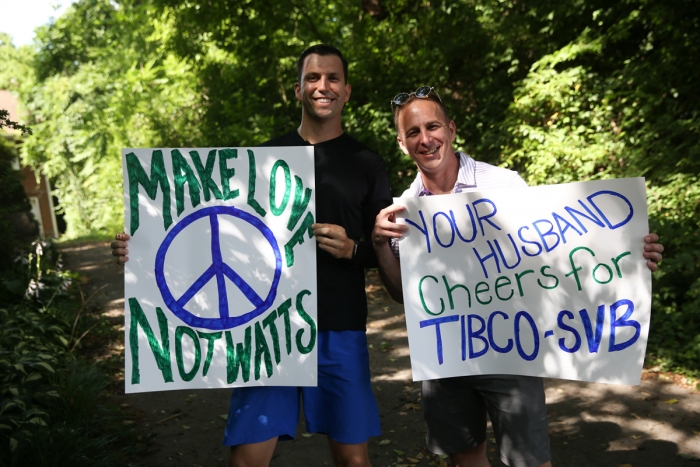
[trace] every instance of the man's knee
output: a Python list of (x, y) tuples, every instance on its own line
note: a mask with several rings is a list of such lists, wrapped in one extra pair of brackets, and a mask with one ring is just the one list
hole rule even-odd
[(233, 446), (231, 448), (229, 460), (229, 467), (261, 467), (268, 466), (273, 456), (278, 438), (274, 437), (272, 439), (258, 443), (244, 444)]
[(490, 467), (490, 464), (486, 455), (486, 440), (476, 446), (450, 455), (451, 463), (453, 467)]
[(337, 467), (371, 467), (368, 450), (368, 442), (357, 444), (345, 444), (337, 442), (329, 438), (329, 442), (334, 462)]

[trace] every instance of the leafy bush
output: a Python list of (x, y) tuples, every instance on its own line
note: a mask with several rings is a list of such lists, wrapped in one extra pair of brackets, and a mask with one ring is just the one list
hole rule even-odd
[(104, 397), (107, 379), (96, 366), (88, 364), (80, 358), (80, 336), (93, 327), (98, 318), (85, 313), (73, 285), (73, 275), (56, 268), (59, 262), (51, 245), (37, 241), (32, 244), (32, 250), (15, 262), (14, 280), (3, 282), (4, 295), (9, 298), (0, 309), (0, 465), (67, 466), (124, 465), (126, 440), (129, 436), (123, 427), (119, 415), (105, 404)]

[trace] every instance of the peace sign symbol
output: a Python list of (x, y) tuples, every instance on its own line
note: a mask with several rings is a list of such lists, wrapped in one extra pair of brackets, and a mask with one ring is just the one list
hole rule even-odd
[[(245, 324), (268, 309), (275, 300), (282, 269), (282, 262), (279, 248), (273, 233), (262, 221), (250, 214), (230, 206), (215, 206), (196, 211), (182, 219), (166, 236), (157, 253), (155, 268), (156, 282), (166, 305), (172, 312), (190, 326), (215, 330), (229, 329)], [(265, 300), (237, 273), (223, 261), (221, 250), (219, 219), (222, 215), (232, 216), (248, 223), (261, 232), (264, 237), (272, 248), (275, 259), (275, 273), (268, 293)], [(208, 215), (211, 228), (211, 242), (212, 264), (206, 270), (186, 291), (178, 300), (174, 297), (167, 283), (164, 272), (166, 254), (175, 237), (193, 222)], [(218, 291), (219, 311), (219, 318), (205, 318), (193, 314), (184, 307), (211, 279), (215, 279)], [(243, 293), (253, 306), (253, 310), (238, 316), (230, 316), (229, 304), (226, 288), (226, 277)]]

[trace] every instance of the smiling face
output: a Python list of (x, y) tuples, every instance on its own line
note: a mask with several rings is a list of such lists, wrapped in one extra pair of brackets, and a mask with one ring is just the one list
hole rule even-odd
[(438, 104), (428, 99), (415, 99), (410, 101), (401, 108), (397, 118), (398, 128), (397, 140), (403, 152), (409, 155), (417, 165), (422, 173), (426, 175), (441, 175), (443, 171), (454, 170), (455, 164), (459, 165), (451, 143), (455, 140), (455, 123), (448, 119)]
[(351, 89), (350, 85), (345, 83), (343, 67), (340, 57), (333, 55), (325, 55), (311, 54), (305, 59), (300, 82), (295, 84), (295, 96), (302, 103), (303, 117), (318, 121), (323, 121), (340, 118), (343, 106), (349, 100)]

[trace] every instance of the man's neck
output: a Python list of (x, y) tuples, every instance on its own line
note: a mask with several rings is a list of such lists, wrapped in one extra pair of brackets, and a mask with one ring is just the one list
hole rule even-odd
[(302, 122), (297, 131), (302, 138), (312, 144), (316, 144), (331, 140), (343, 134), (343, 132), (340, 119), (327, 120), (323, 121), (317, 121), (306, 117), (302, 114)]
[(447, 194), (452, 193), (456, 184), (458, 176), (460, 164), (459, 157), (453, 152), (453, 158), (449, 159), (449, 163), (444, 169), (437, 172), (425, 172), (421, 170), (421, 173), (423, 185), (427, 190), (434, 194)]

